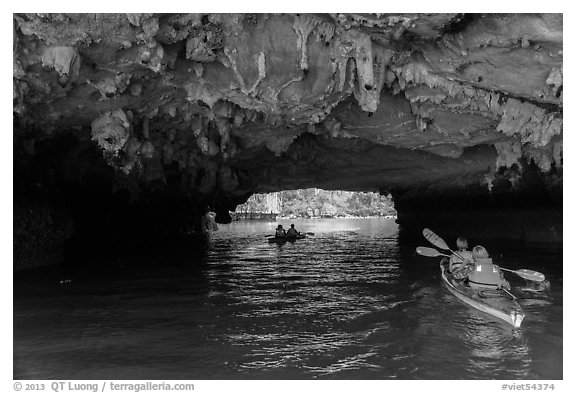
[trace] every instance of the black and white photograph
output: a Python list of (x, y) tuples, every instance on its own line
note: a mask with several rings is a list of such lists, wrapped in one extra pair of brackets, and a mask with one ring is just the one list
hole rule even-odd
[[(211, 383), (232, 381), (249, 383), (227, 391), (250, 391), (250, 383), (282, 390), (282, 383), (303, 381), (307, 390), (386, 392), (394, 381), (430, 381), (435, 390), (507, 391), (512, 390), (564, 391), (565, 369), (563, 259), (563, 62), (564, 14), (559, 6), (537, 14), (519, 6), (512, 12), (459, 12), (458, 6), (436, 8), (438, 12), (387, 12), (387, 3), (349, 4), (341, 10), (369, 8), (370, 12), (339, 12), (339, 3), (314, 7), (329, 12), (275, 12), (247, 4), (203, 13), (192, 4), (175, 4), (164, 14), (159, 3), (152, 13), (90, 12), (63, 13), (13, 12), (13, 119), (11, 172), (12, 182), (11, 269), (12, 346), (9, 391), (77, 392), (82, 391), (213, 391)], [(23, 10), (79, 10), (75, 7), (40, 4)], [(130, 11), (150, 10), (150, 4), (130, 4)], [(354, 385), (324, 385), (333, 380), (359, 381)], [(415, 8), (435, 11), (433, 3)], [(472, 381), (491, 381), (492, 385), (475, 385)]]

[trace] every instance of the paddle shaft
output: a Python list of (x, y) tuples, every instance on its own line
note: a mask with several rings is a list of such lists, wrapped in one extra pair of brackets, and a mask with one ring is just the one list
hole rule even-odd
[(543, 275), (542, 273), (535, 271), (526, 269), (518, 270), (514, 270), (506, 268), (501, 268), (501, 270), (503, 270), (511, 272), (518, 274), (522, 273), (526, 274)]
[(510, 296), (513, 300), (517, 300), (517, 297), (507, 290), (505, 288), (501, 287), (498, 289), (500, 289)]
[(453, 251), (450, 248), (450, 252), (451, 251), (453, 255), (457, 256), (458, 258), (464, 262), (466, 262), (466, 260), (461, 256), (457, 253)]

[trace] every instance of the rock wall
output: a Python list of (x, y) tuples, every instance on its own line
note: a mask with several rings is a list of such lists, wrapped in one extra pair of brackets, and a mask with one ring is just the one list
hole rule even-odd
[[(15, 187), (24, 197), (36, 186), (41, 203), (50, 203), (58, 195), (76, 209), (77, 228), (93, 228), (89, 221), (111, 216), (130, 238), (147, 231), (166, 233), (199, 225), (200, 217), (210, 209), (216, 211), (219, 223), (229, 220), (228, 212), (253, 193), (307, 187), (392, 193), (399, 202), (399, 210), (410, 210), (418, 200), (473, 193), (477, 202), (489, 206), (500, 183), (505, 185), (503, 193), (513, 196), (536, 171), (541, 181), (527, 182), (534, 191), (555, 194), (549, 201), (534, 197), (534, 204), (557, 204), (562, 186), (563, 134), (563, 18), (557, 14), (69, 14), (13, 14), (13, 93), (15, 172), (23, 169)], [(94, 205), (103, 215), (80, 213)], [(50, 172), (37, 161), (44, 154)], [(48, 157), (66, 157), (66, 165)], [(157, 220), (163, 225), (142, 225)]]

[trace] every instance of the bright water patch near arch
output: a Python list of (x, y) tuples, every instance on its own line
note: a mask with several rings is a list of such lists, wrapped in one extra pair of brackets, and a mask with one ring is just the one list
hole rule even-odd
[[(121, 261), (101, 266), (97, 273), (89, 271), (69, 276), (70, 282), (61, 284), (57, 274), (16, 278), (14, 306), (14, 378), (45, 379), (371, 379), (562, 379), (562, 271), (543, 270), (551, 282), (551, 289), (540, 293), (521, 291), (523, 280), (508, 277), (528, 315), (519, 331), (462, 304), (441, 286), (438, 261), (415, 255), (414, 244), (426, 245), (424, 239), (401, 239), (398, 226), (390, 219), (296, 220), (297, 230), (316, 234), (293, 243), (269, 244), (265, 236), (272, 233), (277, 223), (239, 222), (224, 226), (211, 236), (206, 252), (175, 263), (159, 258), (145, 260), (127, 257)], [(524, 245), (506, 249), (511, 258), (506, 267), (539, 269), (560, 259), (562, 252)]]

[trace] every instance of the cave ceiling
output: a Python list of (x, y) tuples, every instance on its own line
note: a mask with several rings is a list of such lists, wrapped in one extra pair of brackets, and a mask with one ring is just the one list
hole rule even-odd
[(13, 101), (15, 138), (27, 146), (26, 154), (34, 155), (34, 145), (68, 134), (97, 149), (115, 174), (117, 185), (143, 189), (151, 185), (165, 184), (176, 175), (182, 194), (220, 195), (231, 201), (246, 199), (249, 193), (315, 186), (330, 189), (371, 190), (385, 192), (396, 189), (450, 190), (475, 185), (489, 187), (497, 175), (508, 168), (512, 184), (523, 161), (537, 167), (543, 174), (562, 170), (563, 92), (563, 17), (559, 14), (13, 14)]

